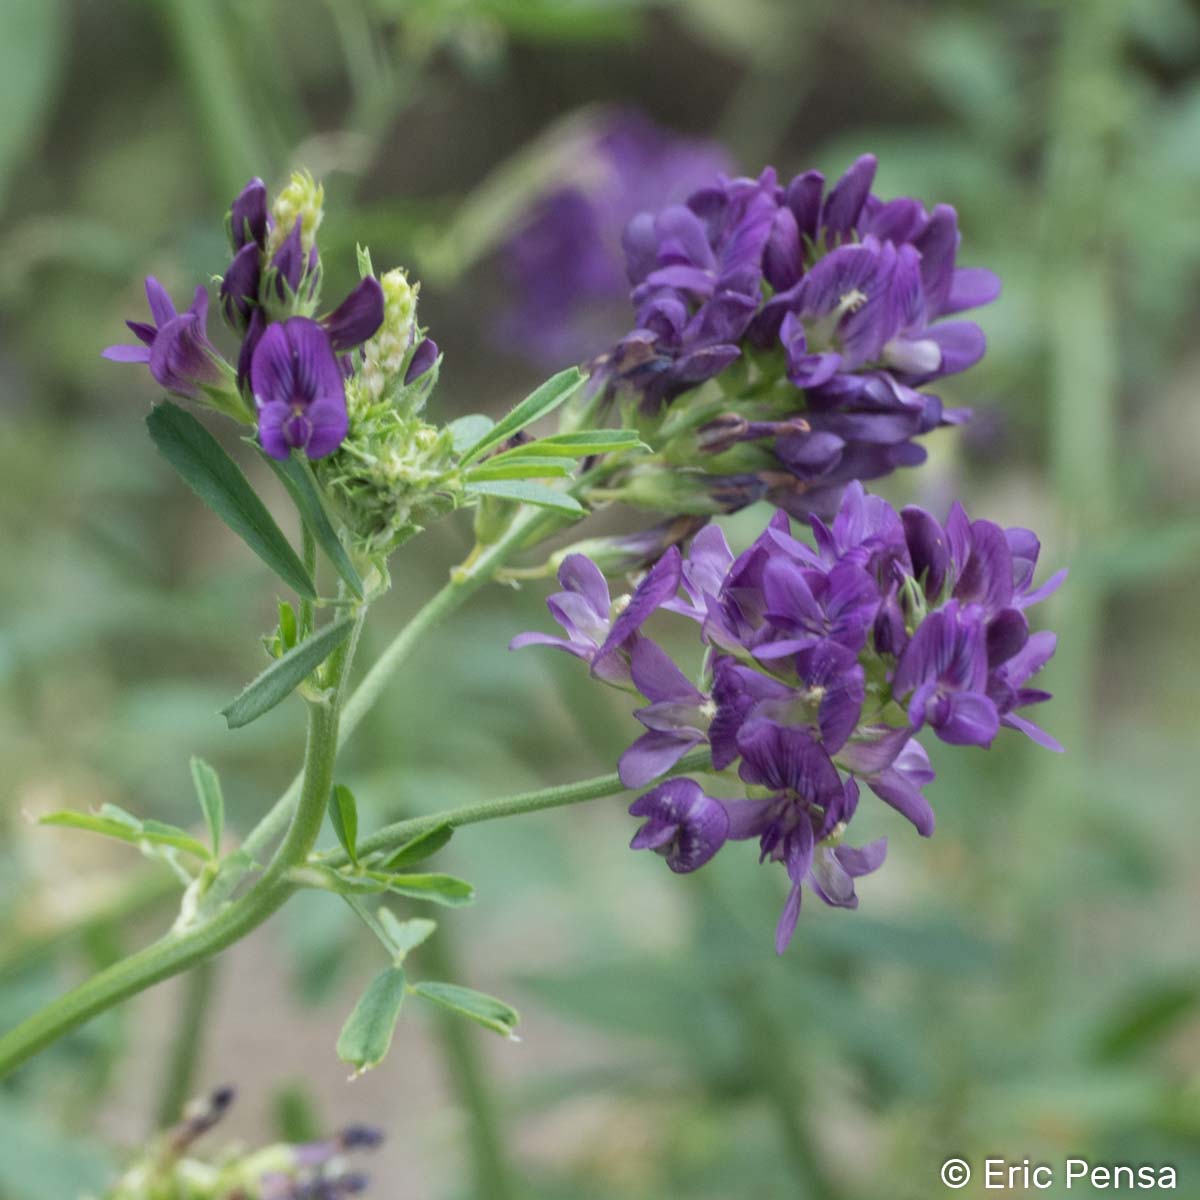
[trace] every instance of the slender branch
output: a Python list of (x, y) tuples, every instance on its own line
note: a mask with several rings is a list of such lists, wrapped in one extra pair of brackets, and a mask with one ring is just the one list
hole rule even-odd
[[(551, 787), (408, 819), (391, 824), (360, 840), (358, 850), (360, 855), (395, 849), (422, 833), (441, 826), (456, 828), (470, 824), (576, 804), (617, 795), (628, 790), (615, 771), (579, 782)], [(691, 753), (680, 760), (666, 777), (693, 772), (702, 772), (711, 768), (711, 752), (706, 748)], [(328, 865), (339, 866), (348, 860), (341, 849), (322, 858)]]
[(156, 1128), (164, 1129), (178, 1121), (184, 1106), (192, 1095), (195, 1088), (197, 1068), (202, 1055), (206, 1018), (216, 973), (216, 959), (208, 959), (196, 965), (183, 979), (183, 996), (175, 1037), (169, 1052), (158, 1104)]
[[(424, 639), (467, 600), (503, 566), (548, 519), (542, 511), (530, 508), (521, 513), (500, 540), (481, 551), (468, 567), (458, 568), (447, 583), (415, 614), (374, 663), (362, 681), (346, 700), (342, 709), (339, 733), (339, 748), (349, 738), (375, 703), (395, 673)], [(272, 808), (244, 840), (243, 847), (256, 860), (282, 832), (301, 785), (301, 776), (297, 777)]]
[[(319, 834), (332, 784), (337, 749), (339, 677), (331, 681), (333, 698), (309, 703), (304, 773), (300, 797), (286, 835), (262, 876), (245, 894), (199, 926), (171, 933), (92, 977), (30, 1017), (0, 1039), (0, 1077), (72, 1029), (115, 1004), (214, 955), (253, 930), (275, 912), (293, 891), (286, 873), (307, 858)], [(349, 657), (344, 655), (336, 661), (337, 672), (349, 669)]]

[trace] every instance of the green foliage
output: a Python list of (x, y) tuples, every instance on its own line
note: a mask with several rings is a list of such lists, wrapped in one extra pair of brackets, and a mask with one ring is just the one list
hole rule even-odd
[(210, 848), (178, 827), (151, 819), (141, 820), (116, 805), (105, 803), (96, 814), (70, 811), (55, 812), (40, 818), (39, 824), (77, 829), (100, 834), (136, 845), (181, 850), (205, 861), (213, 857)]
[(572, 367), (551, 377), (468, 447), (462, 455), (463, 464), (468, 464), (480, 458), (490, 450), (541, 418), (548, 415), (574, 395), (587, 379), (577, 368)]
[(147, 418), (147, 426), (156, 446), (204, 503), (214, 512), (282, 579), (302, 596), (315, 600), (315, 586), (304, 566), (280, 529), (239, 468), (195, 417), (172, 402), (164, 400), (155, 407)]
[(283, 701), (347, 639), (354, 623), (354, 618), (346, 615), (330, 623), (274, 661), (233, 700), (220, 710), (230, 729), (240, 728), (250, 723)]
[(328, 809), (331, 824), (339, 842), (354, 866), (358, 866), (357, 842), (358, 820), (356, 799), (349, 788), (339, 784), (334, 787), (329, 798)]
[(545, 485), (517, 480), (501, 480), (492, 482), (478, 482), (468, 483), (464, 490), (469, 495), (492, 497), (501, 500), (527, 504), (575, 516), (585, 516), (585, 510), (574, 497)]
[(439, 825), (417, 836), (384, 859), (381, 865), (384, 871), (395, 871), (421, 861), (431, 856), (446, 845), (453, 835), (453, 828), (448, 825)]
[(327, 513), (307, 461), (297, 453), (283, 462), (260, 451), (260, 455), (284, 485), (297, 508), (304, 523), (352, 594), (359, 600), (364, 599), (363, 582)]
[(200, 758), (193, 756), (190, 763), (192, 777), (197, 796), (209, 831), (214, 855), (219, 855), (224, 827), (224, 800), (219, 778), (215, 770)]
[(427, 981), (413, 984), (410, 991), (455, 1014), (467, 1018), (489, 1030), (516, 1041), (515, 1031), (519, 1018), (517, 1011), (503, 1001), (466, 987), (448, 983)]
[(371, 982), (346, 1021), (337, 1040), (337, 1054), (340, 1059), (354, 1067), (356, 1076), (377, 1066), (388, 1052), (407, 989), (405, 970), (399, 966), (390, 966), (378, 974)]

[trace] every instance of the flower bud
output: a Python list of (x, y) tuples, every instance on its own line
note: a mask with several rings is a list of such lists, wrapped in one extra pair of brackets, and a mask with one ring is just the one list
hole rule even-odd
[(308, 171), (293, 173), (289, 182), (277, 195), (272, 205), (272, 213), (275, 224), (268, 239), (267, 250), (269, 256), (273, 256), (280, 248), (299, 220), (300, 224), (300, 243), (304, 255), (308, 257), (315, 245), (317, 231), (323, 219), (324, 189)]

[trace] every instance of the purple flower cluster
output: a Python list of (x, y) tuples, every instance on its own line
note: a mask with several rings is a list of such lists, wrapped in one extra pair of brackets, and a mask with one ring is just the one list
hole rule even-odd
[[(1030, 531), (971, 520), (958, 504), (943, 525), (918, 507), (897, 511), (853, 483), (830, 525), (811, 517), (812, 545), (793, 537), (786, 514), (778, 512), (751, 547), (734, 559), (718, 526), (698, 533), (686, 558), (674, 547), (650, 570), (630, 597), (613, 605), (602, 574), (578, 554), (564, 560), (559, 577), (564, 589), (548, 603), (566, 638), (523, 633), (511, 645), (552, 644), (588, 662), (595, 677), (637, 693), (648, 702), (634, 713), (646, 731), (621, 755), (620, 776), (627, 787), (643, 787), (669, 772), (691, 748), (710, 746), (714, 773), (736, 773), (749, 792), (745, 799), (717, 799), (688, 778), (669, 778), (635, 801), (630, 812), (644, 820), (632, 845), (659, 851), (674, 871), (692, 871), (710, 859), (727, 840), (758, 838), (763, 859), (783, 862), (792, 886), (775, 938), (781, 952), (792, 936), (805, 886), (831, 906), (857, 907), (854, 880), (883, 863), (885, 841), (854, 849), (843, 842), (864, 785), (928, 837), (935, 821), (922, 789), (935, 776), (916, 734), (926, 727), (948, 744), (989, 746), (1002, 726), (1018, 729), (1045, 747), (1062, 748), (1018, 711), (1050, 698), (1028, 683), (1055, 652), (1053, 633), (1031, 633), (1025, 611), (1060, 585), (1065, 571), (1033, 588), (1040, 543)], [(704, 679), (697, 686), (642, 629), (658, 609), (696, 621), (706, 650)]]
[(993, 301), (1000, 283), (990, 271), (956, 266), (959, 237), (955, 209), (940, 203), (931, 212), (911, 197), (884, 201), (871, 192), (877, 160), (865, 155), (828, 191), (821, 174), (810, 170), (783, 187), (770, 167), (756, 179), (722, 177), (679, 204), (636, 216), (625, 231), (625, 249), (637, 326), (594, 366), (607, 384), (634, 390), (649, 415), (742, 360), (757, 374), (751, 405), (736, 403), (699, 433), (701, 448), (716, 452), (746, 440), (769, 445), (791, 484), (773, 488), (796, 514), (833, 508), (845, 482), (880, 476), (925, 459), (915, 438), (942, 424), (958, 423), (968, 414), (948, 409), (923, 386), (973, 365), (984, 354), (985, 336), (974, 322), (942, 319)]
[(502, 345), (517, 348), (549, 369), (589, 357), (618, 334), (623, 324), (627, 286), (622, 268), (621, 235), (628, 221), (641, 211), (679, 201), (729, 167), (728, 155), (714, 143), (674, 136), (634, 111), (617, 111), (605, 114), (581, 143), (576, 178), (537, 199), (504, 249), (504, 265), (513, 300), (498, 329)]
[(377, 278), (366, 276), (334, 311), (316, 320), (312, 314), (318, 306), (321, 265), (315, 241), (305, 249), (303, 216), (297, 216), (288, 233), (272, 248), (273, 221), (264, 182), (252, 179), (232, 203), (228, 224), (233, 258), (219, 286), (219, 300), (225, 320), (241, 339), (234, 370), (210, 342), (206, 330), (207, 295), (201, 286), (187, 312), (178, 315), (159, 281), (148, 277), (146, 290), (155, 324), (127, 321), (141, 345), (109, 347), (103, 356), (116, 361), (147, 363), (154, 379), (167, 390), (195, 401), (231, 388), (252, 400), (261, 446), (271, 456), (283, 460), (296, 448), (312, 460), (328, 456), (340, 446), (348, 431), (345, 381), (356, 369), (351, 353), (376, 333), (384, 319), (384, 294)]

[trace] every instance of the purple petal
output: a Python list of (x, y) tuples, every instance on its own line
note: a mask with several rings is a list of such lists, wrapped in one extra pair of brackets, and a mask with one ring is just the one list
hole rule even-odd
[(927, 227), (914, 242), (921, 255), (921, 278), (930, 316), (944, 314), (953, 282), (955, 257), (959, 240), (956, 212), (950, 205), (940, 204), (934, 209)]
[(941, 314), (953, 314), (989, 304), (999, 297), (1002, 287), (1001, 280), (992, 272), (984, 268), (957, 268), (954, 272), (949, 293), (941, 309)]
[(149, 347), (144, 345), (137, 346), (118, 344), (106, 348), (101, 352), (101, 356), (110, 361), (128, 363), (149, 363), (151, 351)]
[(986, 338), (979, 326), (971, 322), (953, 321), (931, 325), (925, 332), (925, 337), (937, 344), (941, 350), (942, 360), (938, 375), (950, 375), (963, 371), (980, 360), (986, 351)]
[(560, 585), (567, 591), (581, 596), (599, 622), (608, 622), (611, 604), (608, 585), (602, 572), (589, 558), (581, 554), (572, 554), (563, 560), (557, 575)]
[(821, 222), (828, 234), (838, 237), (848, 234), (856, 225), (872, 185), (876, 171), (877, 161), (873, 155), (863, 155), (854, 163), (829, 192), (821, 214)]
[(428, 371), (432, 367), (438, 356), (439, 350), (437, 343), (432, 338), (425, 338), (417, 345), (405, 374), (404, 384), (408, 385), (413, 383)]
[(820, 172), (810, 171), (792, 180), (786, 191), (785, 202), (795, 218), (799, 234), (815, 242), (817, 237), (824, 184), (824, 177)]
[(173, 303), (162, 284), (154, 277), (147, 277), (145, 281), (145, 289), (150, 309), (156, 326), (160, 329), (178, 315)]
[(221, 283), (219, 292), (223, 311), (226, 319), (235, 330), (244, 330), (257, 303), (261, 271), (260, 264), (261, 253), (257, 245), (252, 242), (244, 246), (234, 257)]
[(775, 937), (775, 947), (777, 955), (782, 955), (788, 947), (793, 936), (800, 912), (802, 895), (800, 884), (794, 883), (791, 889), (777, 925)]
[(945, 715), (933, 726), (939, 738), (949, 744), (989, 746), (994, 739), (999, 727), (999, 715), (993, 701), (985, 695), (972, 692), (954, 692), (947, 697)]
[(639, 584), (626, 608), (614, 622), (607, 638), (598, 652), (593, 670), (608, 656), (617, 652), (641, 627), (649, 617), (678, 591), (681, 574), (681, 555), (677, 546), (672, 546)]
[(343, 394), (336, 397), (329, 396), (315, 401), (307, 408), (305, 415), (310, 424), (310, 433), (304, 449), (308, 457), (315, 460), (331, 455), (343, 442), (348, 432), (348, 415)]
[(334, 312), (325, 317), (322, 322), (335, 352), (340, 353), (349, 351), (372, 337), (382, 324), (384, 317), (384, 297), (381, 285), (373, 276), (366, 276), (350, 293)]
[(689, 737), (682, 734), (651, 730), (637, 738), (621, 755), (618, 766), (620, 780), (625, 787), (634, 788), (643, 786), (666, 773), (690, 750), (702, 741), (699, 735)]
[(653, 702), (671, 701), (700, 704), (705, 698), (691, 683), (666, 652), (654, 642), (648, 639), (641, 639), (633, 648), (631, 655), (631, 671), (633, 682), (644, 696)]
[(839, 861), (848, 874), (856, 878), (872, 873), (880, 867), (885, 861), (888, 843), (885, 837), (859, 848), (842, 845), (838, 846), (834, 852)]
[(266, 188), (262, 180), (256, 177), (249, 181), (232, 203), (230, 218), (230, 231), (235, 250), (240, 250), (250, 243), (254, 243), (260, 248), (264, 245), (269, 225)]
[(1040, 727), (1015, 713), (1008, 713), (1002, 719), (1002, 724), (1018, 730), (1022, 732), (1037, 744), (1056, 753), (1064, 753), (1064, 747), (1054, 738)]

